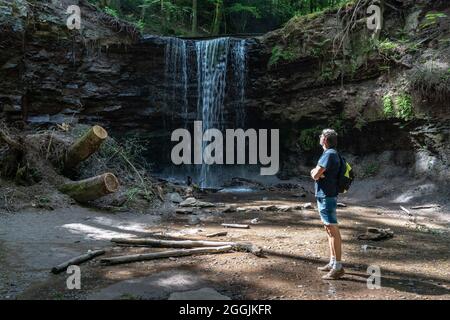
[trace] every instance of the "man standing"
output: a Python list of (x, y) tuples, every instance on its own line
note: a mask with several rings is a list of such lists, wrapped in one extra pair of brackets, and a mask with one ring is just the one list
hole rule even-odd
[(330, 262), (326, 265), (317, 269), (328, 272), (322, 279), (333, 280), (341, 278), (345, 273), (341, 263), (341, 238), (336, 213), (338, 190), (338, 178), (341, 164), (339, 155), (335, 149), (337, 146), (337, 133), (331, 129), (324, 129), (320, 137), (320, 144), (324, 151), (318, 162), (317, 166), (311, 170), (311, 176), (315, 181), (315, 193), (319, 213), (327, 233), (330, 252)]

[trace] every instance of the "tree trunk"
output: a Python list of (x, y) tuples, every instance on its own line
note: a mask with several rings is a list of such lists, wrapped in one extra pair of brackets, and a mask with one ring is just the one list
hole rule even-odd
[(117, 179), (114, 174), (110, 173), (106, 173), (101, 175), (80, 181), (74, 182), (70, 182), (60, 187), (60, 191), (67, 194), (77, 201), (80, 202), (85, 202), (94, 200), (106, 195), (117, 191), (119, 187), (119, 183)]
[(133, 239), (134, 238), (129, 239), (123, 238), (112, 238), (111, 242), (124, 244), (137, 245), (142, 245), (154, 247), (160, 247), (183, 248), (208, 247), (221, 246), (225, 246), (229, 245), (234, 246), (237, 244), (234, 242), (223, 242), (213, 241), (191, 240), (165, 240), (145, 238)]
[(210, 247), (216, 247), (231, 246), (233, 250), (240, 251), (248, 252), (253, 254), (257, 256), (262, 256), (263, 254), (262, 249), (257, 246), (250, 243), (226, 242), (211, 241), (197, 240), (166, 240), (146, 238), (124, 239), (126, 238), (112, 238), (111, 241), (120, 245), (141, 246), (159, 247), (180, 248)]
[(81, 162), (87, 159), (91, 155), (97, 151), (102, 143), (108, 136), (107, 131), (103, 128), (98, 125), (94, 126), (88, 131), (78, 140), (71, 146), (67, 152), (65, 159), (65, 169), (70, 169), (75, 167)]
[(95, 251), (91, 251), (83, 255), (78, 256), (67, 261), (57, 266), (52, 268), (51, 272), (55, 274), (57, 274), (64, 271), (71, 265), (77, 265), (92, 259), (100, 255), (102, 255), (106, 252), (103, 250), (99, 250)]
[(159, 252), (144, 254), (140, 254), (107, 258), (101, 259), (101, 262), (109, 265), (116, 264), (126, 263), (140, 261), (157, 259), (164, 258), (186, 256), (198, 254), (205, 254), (224, 253), (232, 251), (232, 246), (221, 246), (219, 247), (209, 247), (189, 249), (174, 250)]
[(195, 36), (197, 35), (198, 30), (198, 2), (197, 0), (193, 0), (192, 11), (192, 35)]

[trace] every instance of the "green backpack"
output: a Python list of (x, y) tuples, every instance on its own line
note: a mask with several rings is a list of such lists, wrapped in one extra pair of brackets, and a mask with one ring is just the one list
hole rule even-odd
[(354, 173), (352, 168), (350, 164), (339, 154), (340, 162), (340, 166), (338, 178), (338, 192), (341, 193), (346, 193), (349, 189), (354, 179)]

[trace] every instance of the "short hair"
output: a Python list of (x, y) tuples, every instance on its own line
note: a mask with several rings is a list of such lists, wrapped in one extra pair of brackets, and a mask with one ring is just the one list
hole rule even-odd
[(326, 138), (328, 145), (329, 148), (333, 148), (337, 147), (337, 139), (338, 135), (336, 131), (328, 128), (329, 129), (325, 129), (322, 131), (322, 135)]

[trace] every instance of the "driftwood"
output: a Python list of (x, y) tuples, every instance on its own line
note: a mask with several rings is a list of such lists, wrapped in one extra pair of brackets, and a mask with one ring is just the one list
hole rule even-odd
[(214, 247), (231, 246), (234, 250), (239, 251), (243, 251), (251, 253), (258, 256), (262, 256), (262, 250), (258, 247), (250, 243), (226, 242), (211, 241), (197, 240), (165, 240), (145, 238), (138, 238), (132, 239), (126, 238), (114, 238), (110, 240), (119, 245), (141, 246), (175, 248), (182, 248), (187, 249), (187, 248), (210, 247)]
[(158, 259), (165, 258), (177, 257), (194, 255), (201, 254), (211, 254), (231, 252), (233, 247), (229, 245), (228, 246), (208, 247), (188, 249), (173, 250), (153, 253), (131, 255), (125, 256), (114, 257), (101, 259), (101, 262), (108, 265), (127, 263), (141, 261)]
[(72, 182), (65, 184), (59, 188), (61, 192), (66, 193), (74, 199), (79, 202), (85, 202), (94, 200), (106, 195), (117, 191), (119, 187), (119, 183), (117, 179), (114, 174), (110, 173), (106, 173), (101, 175), (84, 180), (80, 181)]
[(226, 236), (228, 234), (225, 230), (224, 232), (219, 232), (207, 234), (206, 237), (211, 238), (211, 237), (215, 237)]
[(70, 169), (75, 167), (81, 162), (85, 160), (99, 149), (99, 148), (108, 136), (107, 131), (103, 128), (97, 125), (89, 130), (69, 148), (66, 154), (64, 164), (65, 169)]
[(51, 272), (55, 274), (57, 274), (64, 271), (71, 265), (78, 265), (82, 263), (104, 254), (106, 252), (103, 250), (97, 250), (95, 251), (89, 251), (88, 253), (78, 256), (60, 264), (57, 266), (52, 268)]
[(220, 225), (224, 226), (222, 227), (231, 228), (248, 229), (250, 228), (249, 225), (237, 224), (230, 224), (224, 223)]

